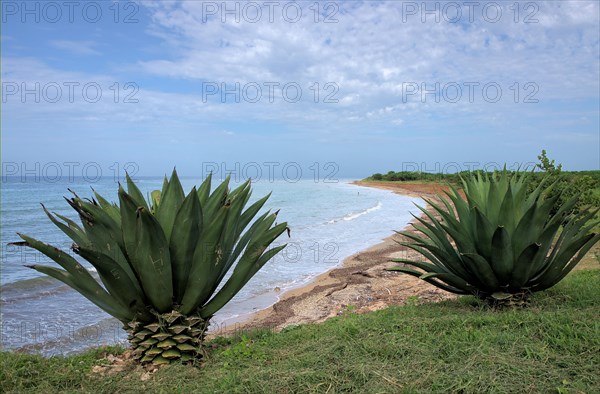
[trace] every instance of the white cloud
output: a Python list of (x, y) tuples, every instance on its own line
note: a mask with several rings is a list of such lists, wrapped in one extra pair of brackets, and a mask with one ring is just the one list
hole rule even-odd
[[(104, 126), (103, 134), (95, 137), (113, 138), (117, 136), (126, 137), (121, 133), (124, 128), (142, 128), (157, 130), (158, 134), (169, 135), (173, 130), (168, 125), (204, 124), (212, 116), (220, 116), (226, 109), (221, 105), (205, 103), (195, 94), (171, 93), (148, 89), (138, 85), (139, 90), (129, 98), (138, 102), (126, 102), (125, 98), (133, 91), (125, 91), (122, 83), (115, 88), (118, 77), (105, 74), (90, 74), (82, 72), (63, 71), (31, 58), (4, 58), (2, 71), (3, 89), (11, 85), (11, 89), (17, 89), (14, 93), (3, 92), (3, 121), (6, 126), (4, 135), (9, 135), (21, 127), (34, 128), (31, 133), (36, 136), (44, 135), (47, 129), (72, 130), (84, 130), (89, 127)], [(84, 89), (85, 85), (90, 85), (89, 91)], [(101, 96), (96, 95), (97, 90), (101, 92)]]
[[(194, 81), (239, 82), (243, 85), (250, 82), (298, 82), (303, 88), (304, 97), (312, 97), (311, 83), (335, 82), (339, 88), (339, 105), (318, 105), (320, 111), (331, 116), (353, 116), (351, 111), (383, 116), (379, 109), (405, 104), (401, 111), (412, 111), (402, 95), (402, 83), (444, 84), (455, 82), (499, 83), (503, 90), (503, 99), (495, 108), (513, 104), (511, 87), (519, 81), (520, 99), (528, 93), (522, 86), (531, 81), (540, 88), (537, 97), (543, 99), (596, 97), (599, 86), (597, 70), (600, 66), (597, 34), (598, 22), (592, 15), (599, 13), (596, 2), (539, 3), (539, 10), (521, 8), (516, 17), (508, 2), (502, 5), (502, 19), (496, 23), (487, 22), (478, 8), (474, 23), (465, 22), (467, 9), (463, 9), (463, 23), (422, 23), (418, 14), (402, 24), (402, 2), (362, 2), (340, 3), (341, 10), (335, 16), (339, 23), (316, 23), (307, 2), (303, 10), (305, 17), (297, 23), (288, 23), (276, 12), (274, 23), (269, 23), (265, 8), (258, 24), (245, 22), (241, 11), (241, 23), (236, 23), (231, 15), (225, 15), (226, 23), (221, 22), (221, 2), (216, 15), (208, 15), (203, 2), (184, 1), (163, 6), (159, 3), (152, 3), (154, 31), (175, 47), (179, 55), (140, 62), (141, 69), (152, 75)], [(443, 99), (438, 104), (432, 99), (420, 106), (420, 112), (434, 107), (447, 112), (464, 111), (486, 112), (489, 107), (480, 90), (474, 104), (467, 101), (466, 91), (458, 106)], [(295, 119), (294, 111), (306, 112), (315, 110), (308, 99), (294, 106), (253, 105), (255, 116), (267, 116), (276, 107)], [(539, 23), (523, 23), (526, 16), (539, 16)], [(277, 101), (283, 101), (276, 89)], [(320, 100), (328, 92), (321, 91)]]
[[(146, 133), (126, 134), (140, 138), (159, 138), (175, 134), (178, 141), (198, 140), (208, 134), (212, 139), (232, 141), (228, 137), (233, 129), (238, 140), (250, 133), (242, 130), (249, 124), (257, 130), (280, 129), (276, 137), (307, 141), (319, 138), (366, 142), (375, 134), (387, 138), (395, 131), (397, 138), (434, 139), (451, 129), (453, 141), (464, 141), (476, 135), (486, 142), (507, 140), (519, 133), (538, 145), (540, 138), (556, 139), (553, 133), (560, 128), (574, 131), (581, 122), (592, 125), (598, 114), (588, 109), (549, 111), (546, 105), (560, 100), (566, 103), (598, 98), (600, 57), (598, 38), (598, 2), (539, 2), (538, 23), (522, 23), (527, 10), (521, 9), (518, 23), (514, 22), (510, 2), (502, 3), (504, 17), (497, 23), (486, 22), (479, 13), (474, 22), (448, 23), (422, 23), (419, 14), (402, 23), (402, 2), (339, 2), (338, 23), (323, 23), (324, 11), (315, 24), (310, 2), (302, 3), (307, 16), (297, 23), (286, 22), (278, 11), (272, 24), (265, 16), (259, 23), (233, 22), (222, 23), (219, 15), (206, 16), (206, 3), (221, 6), (220, 2), (172, 1), (143, 2), (151, 16), (151, 25), (142, 27), (156, 40), (155, 47), (169, 50), (148, 52), (132, 47), (130, 58), (144, 59), (122, 64), (115, 58), (113, 70), (139, 70), (140, 80), (151, 80), (154, 87), (150, 89), (140, 84), (137, 104), (112, 103), (110, 87), (119, 78), (108, 73), (68, 72), (34, 58), (3, 58), (2, 81), (72, 81), (100, 83), (106, 95), (102, 101), (91, 105), (83, 100), (26, 106), (12, 100), (3, 106), (13, 125), (30, 120), (45, 126), (44, 118), (55, 124), (108, 125), (118, 128), (149, 129)], [(202, 82), (228, 83), (229, 88), (238, 81), (243, 89), (257, 84), (263, 89), (260, 102), (232, 102), (231, 96), (214, 95), (205, 101), (201, 95)], [(454, 82), (462, 86), (462, 98), (457, 104), (437, 95), (408, 94), (407, 86), (433, 88), (437, 82), (442, 90)], [(102, 41), (52, 40), (54, 48), (80, 55), (97, 55)], [(483, 97), (481, 87), (491, 81), (502, 87), (502, 100), (492, 104)], [(302, 88), (302, 98), (296, 103), (286, 102), (282, 89), (285, 83), (296, 83)], [(541, 104), (522, 104), (529, 91), (523, 85), (532, 81), (539, 90), (535, 95)], [(468, 81), (478, 83), (473, 102), (469, 101)], [(514, 82), (518, 82), (519, 102), (514, 103)], [(271, 93), (264, 83), (280, 83)], [(196, 124), (198, 132), (186, 134)], [(326, 104), (327, 97), (339, 101)], [(177, 91), (179, 85), (187, 85), (185, 90)], [(149, 60), (150, 53), (161, 53)], [(577, 123), (584, 115), (589, 119)]]
[(102, 53), (95, 49), (96, 43), (92, 41), (84, 41), (62, 40), (54, 40), (50, 42), (51, 46), (64, 51), (70, 52), (77, 55), (99, 55)]

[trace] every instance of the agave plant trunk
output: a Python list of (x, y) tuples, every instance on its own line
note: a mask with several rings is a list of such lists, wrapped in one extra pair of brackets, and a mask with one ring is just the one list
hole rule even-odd
[(137, 321), (128, 323), (126, 328), (129, 334), (128, 339), (132, 346), (134, 357), (145, 363), (150, 361), (154, 364), (164, 364), (176, 359), (186, 362), (201, 359), (203, 355), (202, 345), (204, 341), (210, 320), (204, 319), (200, 316), (186, 316), (174, 311), (166, 314), (157, 314), (154, 322), (147, 324)]

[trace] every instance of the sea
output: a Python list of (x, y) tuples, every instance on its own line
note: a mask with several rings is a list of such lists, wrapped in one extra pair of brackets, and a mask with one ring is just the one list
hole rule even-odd
[[(24, 266), (31, 264), (57, 265), (36, 250), (8, 245), (21, 239), (15, 233), (20, 232), (56, 246), (72, 255), (70, 248), (72, 242), (45, 215), (40, 204), (44, 204), (48, 209), (78, 221), (77, 215), (62, 196), (71, 197), (71, 190), (82, 197), (93, 197), (92, 188), (110, 201), (117, 201), (118, 180), (110, 177), (91, 179), (78, 178), (50, 180), (37, 178), (3, 177), (1, 185), (1, 234), (2, 250), (0, 276), (0, 324), (2, 348), (50, 356), (71, 354), (101, 345), (126, 344), (126, 335), (121, 323), (64, 284)], [(285, 180), (260, 180), (252, 185), (253, 191), (250, 203), (270, 192), (271, 196), (264, 209), (279, 210), (278, 221), (288, 221), (290, 236), (285, 233), (274, 243), (288, 245), (283, 251), (265, 265), (231, 301), (213, 317), (211, 329), (215, 333), (239, 322), (253, 313), (274, 304), (288, 290), (305, 285), (318, 275), (342, 264), (344, 259), (381, 241), (406, 226), (418, 210), (414, 204), (424, 204), (420, 199), (398, 195), (390, 191), (353, 185), (350, 180), (317, 181), (308, 179), (295, 181)], [(161, 188), (163, 177), (138, 177), (134, 180), (144, 194)], [(181, 182), (186, 193), (203, 181), (197, 178), (182, 178)], [(78, 258), (96, 278), (95, 270), (83, 260)]]

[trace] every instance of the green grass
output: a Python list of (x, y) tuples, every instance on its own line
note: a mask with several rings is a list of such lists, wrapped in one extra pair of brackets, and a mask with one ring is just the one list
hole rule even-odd
[(573, 272), (555, 287), (534, 297), (529, 309), (498, 311), (488, 309), (471, 297), (439, 303), (396, 307), (365, 315), (350, 313), (321, 324), (292, 327), (278, 334), (267, 331), (251, 332), (228, 339), (220, 338), (213, 341), (207, 362), (200, 368), (178, 365), (163, 368), (146, 381), (139, 380), (143, 370), (133, 366), (115, 376), (101, 376), (89, 372), (107, 352), (118, 353), (123, 349), (99, 349), (75, 356), (45, 359), (38, 356), (3, 352), (0, 364), (0, 392), (120, 392), (293, 393), (415, 393), (419, 392), (508, 393), (540, 392), (561, 393), (598, 392), (600, 385), (600, 269)]

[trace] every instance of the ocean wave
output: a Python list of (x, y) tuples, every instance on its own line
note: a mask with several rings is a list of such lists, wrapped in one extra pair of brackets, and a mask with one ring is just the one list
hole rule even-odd
[(13, 282), (7, 283), (2, 285), (2, 292), (4, 293), (10, 291), (18, 291), (38, 289), (44, 287), (56, 286), (62, 283), (53, 278), (48, 276), (42, 276), (40, 277), (32, 278), (20, 280)]
[[(8, 283), (2, 285), (2, 297), (0, 297), (0, 304), (4, 305), (11, 304), (34, 299), (38, 299), (43, 296), (45, 297), (71, 291), (75, 292), (75, 290), (54, 278), (47, 276), (31, 278)], [(92, 267), (86, 267), (95, 279), (99, 279), (96, 269)]]
[(346, 215), (342, 217), (332, 219), (327, 222), (329, 224), (333, 224), (340, 221), (351, 221), (359, 217), (370, 213), (377, 210), (381, 209), (383, 205), (379, 200), (375, 206), (374, 206), (359, 212), (353, 212)]
[(37, 278), (22, 280), (3, 285), (2, 293), (2, 297), (0, 297), (0, 305), (4, 306), (47, 297), (51, 295), (55, 295), (69, 291), (73, 291), (70, 287), (55, 279), (50, 277), (40, 277), (42, 278)]

